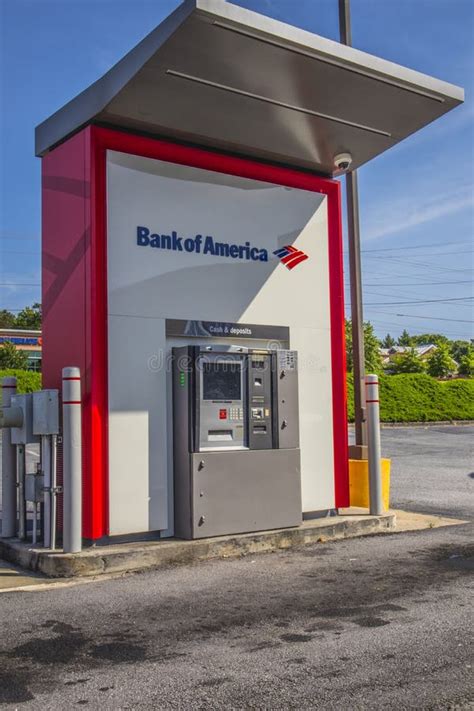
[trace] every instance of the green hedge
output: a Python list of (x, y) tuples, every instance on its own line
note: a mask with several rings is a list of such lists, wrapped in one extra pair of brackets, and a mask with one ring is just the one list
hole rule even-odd
[(13, 376), (17, 378), (17, 388), (19, 393), (31, 392), (41, 389), (41, 373), (23, 370), (9, 369), (0, 370), (0, 380), (6, 376)]
[[(431, 422), (451, 420), (474, 420), (474, 379), (460, 379), (448, 381), (439, 381), (425, 374), (399, 374), (401, 375), (380, 376), (380, 413), (382, 422)], [(353, 374), (348, 374), (348, 412), (350, 421), (354, 421), (353, 382)]]

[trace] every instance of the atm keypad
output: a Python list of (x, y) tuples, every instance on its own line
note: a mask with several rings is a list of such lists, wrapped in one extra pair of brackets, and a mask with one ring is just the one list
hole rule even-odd
[(232, 407), (230, 408), (229, 409), (229, 419), (232, 420), (243, 420), (243, 408), (236, 407)]

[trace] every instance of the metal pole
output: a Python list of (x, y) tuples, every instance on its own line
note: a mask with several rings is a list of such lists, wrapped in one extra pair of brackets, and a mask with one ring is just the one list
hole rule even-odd
[(16, 457), (17, 461), (17, 476), (18, 498), (18, 510), (19, 514), (18, 537), (22, 540), (26, 539), (27, 527), (27, 515), (25, 495), (26, 458), (26, 444), (20, 444), (15, 446), (17, 447)]
[(369, 374), (365, 376), (366, 392), (367, 416), (368, 452), (369, 478), (370, 515), (381, 515), (384, 510), (382, 490), (381, 457), (380, 425), (379, 410), (379, 385), (378, 376), (374, 374)]
[(57, 483), (57, 435), (51, 435), (51, 502), (50, 525), (49, 536), (50, 546), (52, 550), (55, 550), (56, 544), (56, 522), (57, 500), (56, 481)]
[[(2, 431), (2, 537), (14, 537), (16, 532), (17, 506), (16, 465), (16, 457), (15, 446), (11, 442), (11, 431), (10, 427), (4, 427)], [(16, 395), (17, 385), (17, 381), (15, 377), (4, 377), (2, 380), (2, 407), (10, 407), (12, 395)]]
[(32, 539), (32, 543), (35, 544), (37, 543), (37, 524), (38, 506), (37, 502), (33, 502), (33, 518)]
[(50, 534), (51, 530), (51, 517), (52, 501), (53, 497), (51, 479), (51, 438), (47, 435), (41, 435), (41, 467), (44, 477), (43, 482), (44, 494), (44, 519), (43, 542), (44, 547), (50, 548), (51, 544)]
[(67, 367), (62, 369), (63, 447), (63, 484), (64, 506), (63, 537), (63, 548), (65, 553), (72, 553), (79, 552), (82, 547), (82, 461), (81, 452), (82, 442), (80, 369), (76, 367)]
[[(355, 433), (356, 452), (352, 452), (356, 458), (364, 458), (362, 447), (367, 444), (367, 436), (365, 418), (365, 393), (364, 384), (365, 366), (362, 295), (362, 278), (361, 271), (358, 184), (356, 170), (346, 174), (347, 221), (348, 229), (349, 262), (351, 305), (351, 318), (353, 357), (354, 381)], [(350, 10), (350, 0), (339, 0), (339, 16), (340, 42), (347, 45), (352, 45)]]

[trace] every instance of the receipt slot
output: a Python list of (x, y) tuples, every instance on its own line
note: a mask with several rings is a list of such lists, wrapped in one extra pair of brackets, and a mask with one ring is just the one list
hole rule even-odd
[(301, 497), (298, 404), (298, 364), (296, 351), (255, 349), (219, 346), (186, 346), (173, 349), (173, 398), (175, 530), (176, 536), (188, 539), (293, 526), (301, 523)]

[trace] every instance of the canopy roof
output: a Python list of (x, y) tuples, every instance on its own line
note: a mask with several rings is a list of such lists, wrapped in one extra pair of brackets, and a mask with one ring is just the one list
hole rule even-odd
[(93, 123), (187, 141), (252, 157), (310, 169), (326, 175), (335, 175), (334, 155), (349, 151), (353, 158), (352, 168), (357, 168), (461, 103), (465, 95), (461, 88), (220, 0), (187, 0), (101, 78), (36, 128), (36, 152), (39, 157), (85, 125)]

